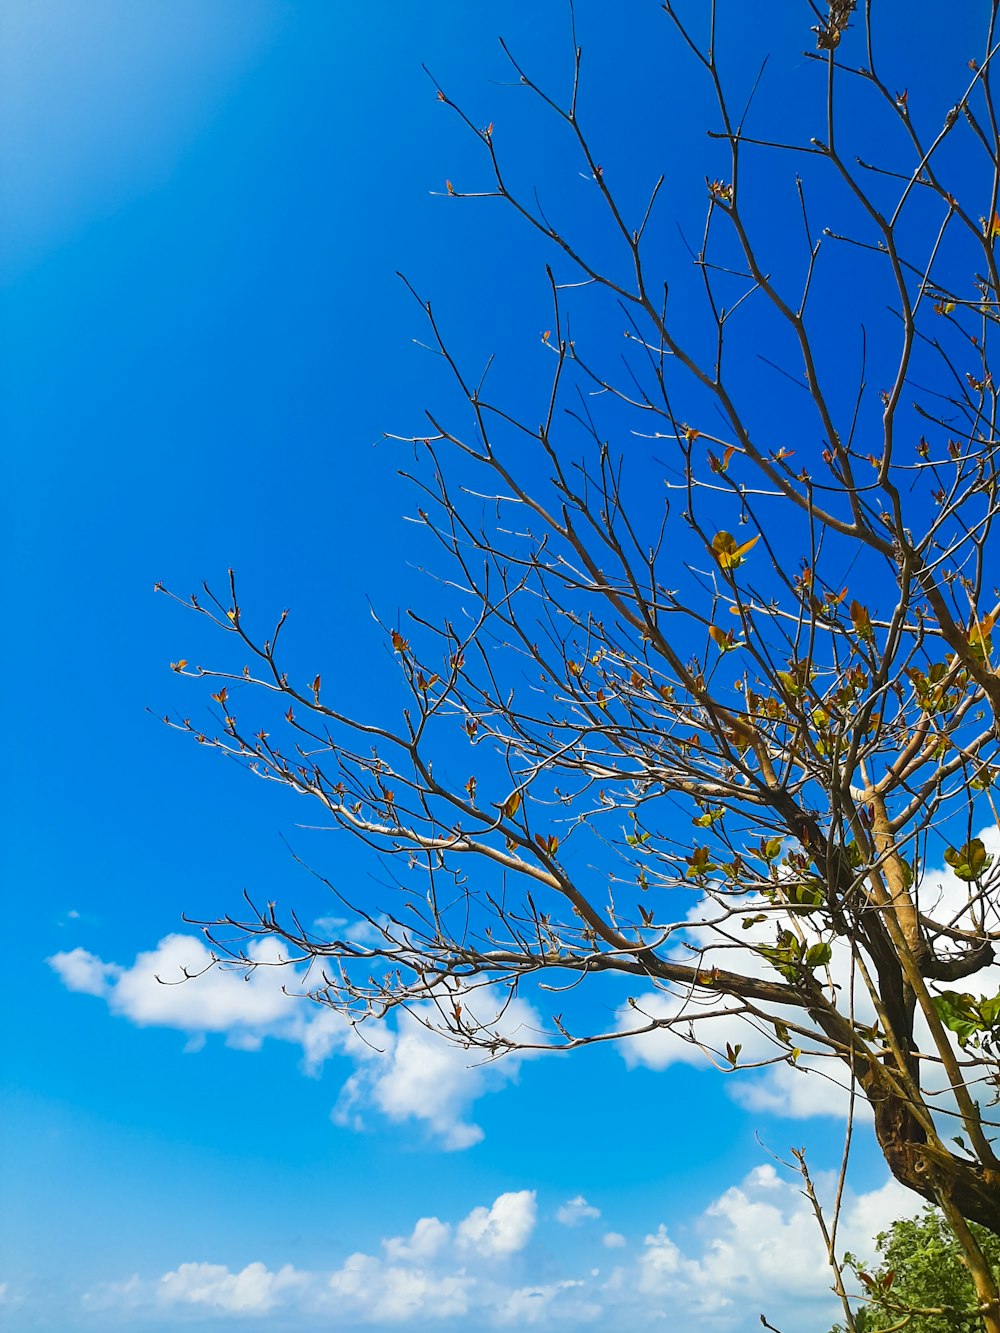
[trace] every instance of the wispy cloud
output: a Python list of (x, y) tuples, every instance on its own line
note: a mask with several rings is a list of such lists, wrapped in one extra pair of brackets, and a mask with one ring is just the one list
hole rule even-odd
[(588, 1203), (584, 1195), (577, 1195), (559, 1207), (556, 1212), (556, 1220), (564, 1226), (575, 1227), (586, 1221), (598, 1219), (601, 1215), (601, 1210)]

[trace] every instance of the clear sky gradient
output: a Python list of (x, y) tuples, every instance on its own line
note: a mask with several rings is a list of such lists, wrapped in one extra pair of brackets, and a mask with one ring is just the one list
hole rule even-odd
[[(213, 642), (195, 620), (152, 590), (158, 580), (184, 595), (237, 569), (245, 603), (267, 619), (289, 605), (292, 658), (360, 711), (389, 707), (395, 669), (368, 605), (392, 623), (407, 606), (435, 607), (405, 515), (418, 505), (382, 432), (419, 432), (423, 408), (451, 401), (437, 362), (414, 344), (424, 325), (396, 270), (427, 295), (472, 364), (497, 351), (499, 381), (522, 407), (545, 374), (539, 335), (551, 322), (542, 246), (498, 206), (442, 198), (446, 178), (467, 189), (486, 182), (474, 143), (437, 99), (421, 62), (494, 138), (520, 180), (536, 181), (559, 217), (593, 227), (593, 185), (503, 64), (497, 34), (562, 95), (568, 87), (571, 48), (564, 0), (86, 0), (8, 0), (0, 24), (4, 660), (6, 665), (3, 874), (6, 920), (0, 1327), (20, 1330), (338, 1329), (636, 1328), (745, 1333), (765, 1309), (780, 1328), (827, 1328), (832, 1312), (803, 1200), (769, 1154), (805, 1144), (820, 1175), (838, 1164), (842, 1103), (816, 1075), (722, 1076), (680, 1043), (625, 1051), (615, 1046), (478, 1068), (404, 1024), (372, 1036), (382, 1054), (350, 1041), (318, 1011), (277, 993), (273, 975), (216, 974), (177, 989), (156, 983), (199, 957), (199, 934), (181, 920), (238, 908), (242, 890), (321, 916), (336, 909), (290, 856), (286, 842), (355, 895), (378, 895), (379, 865), (338, 835), (303, 832), (318, 815), (195, 747), (153, 716), (203, 709), (205, 694), (169, 672), (171, 659), (208, 660)], [(619, 7), (579, 0), (576, 20), (586, 59), (582, 111), (631, 207), (665, 171), (664, 254), (686, 264), (675, 220), (697, 236), (718, 153), (701, 131), (712, 121), (705, 90), (652, 1)], [(770, 49), (759, 112), (821, 127), (807, 5), (724, 6), (723, 61), (746, 90)], [(911, 90), (943, 115), (976, 48), (975, 5), (961, 6), (932, 44), (920, 37), (940, 8), (918, 3), (893, 47)], [(861, 1135), (844, 1242), (859, 1246), (906, 1205)], [(588, 1000), (595, 1026), (612, 1028), (624, 990)], [(774, 245), (791, 244), (776, 206)], [(621, 342), (621, 326), (592, 334)]]

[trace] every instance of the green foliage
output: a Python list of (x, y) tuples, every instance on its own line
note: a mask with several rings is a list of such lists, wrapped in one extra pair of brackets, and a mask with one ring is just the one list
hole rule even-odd
[[(869, 1302), (855, 1317), (857, 1333), (873, 1333), (902, 1327), (908, 1333), (978, 1333), (982, 1326), (972, 1282), (962, 1260), (959, 1244), (939, 1211), (928, 1206), (919, 1218), (898, 1220), (875, 1240), (882, 1261), (874, 1272), (869, 1272), (851, 1255), (847, 1259)], [(1000, 1238), (974, 1223), (971, 1228), (994, 1272), (1000, 1273)], [(837, 1324), (830, 1333), (845, 1333), (842, 1325)]]
[(955, 1033), (963, 1050), (971, 1048), (988, 1050), (995, 1047), (997, 1038), (997, 1029), (1000, 1025), (1000, 994), (992, 997), (976, 997), (970, 994), (948, 991), (933, 998), (932, 1003), (939, 1018), (948, 1029)]
[(953, 869), (956, 876), (964, 881), (969, 882), (979, 879), (992, 862), (992, 858), (987, 853), (981, 838), (973, 838), (960, 849), (949, 847), (944, 854), (945, 861)]

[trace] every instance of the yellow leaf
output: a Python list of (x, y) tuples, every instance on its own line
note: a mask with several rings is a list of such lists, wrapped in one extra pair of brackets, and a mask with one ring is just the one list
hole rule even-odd
[(507, 799), (501, 808), (501, 812), (505, 818), (510, 819), (516, 814), (521, 802), (520, 792), (514, 791)]
[(743, 641), (735, 642), (735, 630), (725, 631), (711, 624), (708, 628), (709, 635), (723, 653), (742, 647)]
[(187, 665), (187, 659), (181, 659), (176, 662), (170, 662), (171, 669), (177, 672), (181, 672)]
[(853, 599), (849, 605), (849, 614), (854, 630), (863, 638), (870, 641), (874, 638), (869, 612), (866, 606)]
[(727, 571), (736, 569), (742, 564), (744, 555), (749, 552), (759, 539), (759, 534), (739, 546), (732, 534), (725, 531), (719, 531), (712, 540), (712, 551), (721, 568)]

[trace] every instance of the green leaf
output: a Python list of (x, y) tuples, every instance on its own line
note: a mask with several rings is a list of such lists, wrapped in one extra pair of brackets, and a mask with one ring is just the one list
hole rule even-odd
[(825, 900), (825, 893), (820, 880), (810, 880), (781, 886), (790, 907), (801, 913), (807, 913), (821, 907)]
[(806, 952), (804, 960), (806, 966), (813, 968), (828, 964), (832, 956), (832, 948), (828, 942), (820, 942), (811, 946)]
[(968, 994), (952, 992), (947, 992), (932, 998), (932, 1004), (940, 1020), (946, 1028), (955, 1033), (961, 1046), (965, 1048), (973, 1038), (985, 1029), (980, 1017), (976, 1014), (974, 997)]
[(992, 858), (988, 855), (981, 839), (975, 837), (959, 849), (949, 847), (944, 854), (945, 861), (954, 871), (957, 878), (969, 882), (979, 879), (992, 862)]
[(708, 810), (699, 816), (693, 819), (692, 823), (697, 827), (709, 827), (724, 815), (724, 811), (722, 807), (711, 810)]

